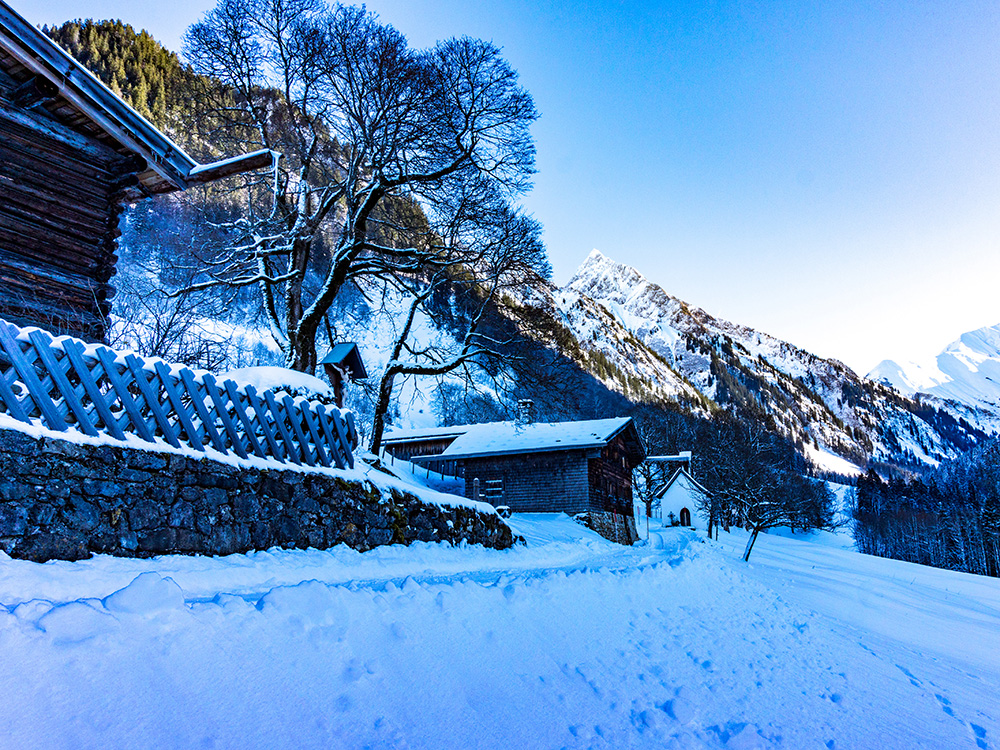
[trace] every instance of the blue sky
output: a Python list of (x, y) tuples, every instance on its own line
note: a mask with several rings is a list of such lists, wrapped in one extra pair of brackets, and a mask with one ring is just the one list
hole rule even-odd
[[(987, 2), (641, 2), (608, 2), (375, 0), (366, 4), (422, 47), (444, 37), (465, 34), (494, 40), (517, 69), (543, 115), (535, 127), (539, 173), (526, 205), (542, 222), (557, 281), (564, 283), (592, 248), (634, 266), (668, 292), (721, 317), (764, 330), (824, 356), (839, 358), (863, 374), (883, 358), (917, 358), (934, 353), (965, 330), (1000, 323), (1000, 7)], [(176, 49), (184, 28), (214, 4), (205, 0), (175, 0), (171, 4), (113, 0), (12, 0), (14, 7), (36, 23), (54, 23), (73, 17), (122, 18)]]

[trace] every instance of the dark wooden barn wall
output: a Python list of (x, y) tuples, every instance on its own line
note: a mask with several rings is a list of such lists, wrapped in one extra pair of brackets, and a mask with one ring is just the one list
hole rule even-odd
[(509, 455), (465, 460), (465, 495), (472, 499), (474, 478), (479, 478), (481, 493), (487, 480), (503, 479), (503, 501), (493, 503), (507, 505), (515, 512), (565, 512), (571, 514), (589, 511), (588, 462), (583, 451)]
[(600, 458), (594, 458), (589, 461), (588, 475), (589, 479), (590, 505), (592, 509), (627, 514), (632, 514), (632, 472), (635, 465), (633, 456), (627, 451), (624, 436), (620, 434), (602, 449)]
[(56, 333), (67, 333), (94, 341), (103, 338), (113, 289), (108, 282), (114, 272), (121, 190), (137, 165), (98, 142), (60, 125), (43, 113), (22, 110), (3, 99), (5, 93), (0, 86), (0, 316), (17, 323), (38, 325)]

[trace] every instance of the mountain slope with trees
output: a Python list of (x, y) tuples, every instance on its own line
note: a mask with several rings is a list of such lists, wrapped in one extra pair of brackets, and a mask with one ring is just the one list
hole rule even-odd
[(993, 440), (963, 456), (946, 463), (924, 478), (899, 479), (887, 481), (874, 472), (869, 472), (858, 480), (853, 511), (855, 541), (860, 552), (938, 567), (996, 577), (1000, 576), (1000, 442)]
[(1000, 419), (996, 413), (930, 397), (908, 398), (888, 387), (861, 378), (841, 362), (821, 358), (754, 329), (720, 320), (671, 296), (633, 269), (593, 252), (566, 287), (555, 295), (581, 338), (586, 338), (589, 322), (574, 318), (572, 300), (587, 298), (620, 323), (631, 335), (657, 354), (665, 365), (717, 406), (759, 421), (795, 442), (805, 454), (823, 452), (845, 458), (860, 466), (875, 461), (918, 470), (967, 451), (998, 431)]
[(44, 27), (42, 31), (58, 43), (135, 109), (158, 127), (168, 131), (186, 147), (197, 145), (197, 138), (191, 137), (190, 129), (181, 126), (192, 121), (197, 105), (196, 93), (201, 83), (191, 67), (183, 65), (176, 54), (166, 49), (145, 30), (138, 31), (119, 20), (96, 21), (89, 19), (69, 21), (57, 27)]

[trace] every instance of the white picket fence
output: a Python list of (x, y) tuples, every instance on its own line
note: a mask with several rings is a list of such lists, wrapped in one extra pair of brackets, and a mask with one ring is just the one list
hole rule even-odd
[(149, 443), (163, 442), (176, 448), (187, 446), (203, 453), (208, 445), (221, 453), (301, 465), (346, 468), (354, 465), (352, 448), (358, 441), (352, 413), (322, 404), (225, 380), (218, 383), (210, 373), (196, 373), (185, 367), (171, 366), (159, 359), (146, 359), (68, 337), (53, 338), (41, 329), (22, 329), (0, 318), (0, 411), (19, 421), (62, 432), (74, 430), (90, 436), (108, 435), (120, 441), (132, 436)]

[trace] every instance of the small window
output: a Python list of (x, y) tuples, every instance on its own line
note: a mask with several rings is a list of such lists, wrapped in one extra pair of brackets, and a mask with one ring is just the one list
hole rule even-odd
[(503, 478), (498, 479), (487, 479), (483, 484), (483, 499), (488, 502), (494, 505), (503, 500), (504, 494)]

